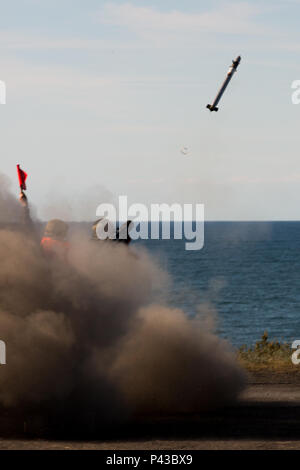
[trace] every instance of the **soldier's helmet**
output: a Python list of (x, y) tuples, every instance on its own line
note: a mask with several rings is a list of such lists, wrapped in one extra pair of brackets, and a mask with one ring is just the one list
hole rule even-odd
[(53, 219), (48, 222), (45, 228), (44, 237), (48, 237), (53, 239), (56, 240), (61, 240), (61, 241), (66, 239), (68, 231), (68, 224), (63, 221), (59, 219)]
[[(109, 222), (108, 220), (104, 218), (100, 218), (93, 223), (92, 230), (92, 239), (95, 240), (102, 240), (102, 239), (99, 235), (100, 233), (107, 234), (107, 236), (105, 236), (104, 240), (109, 239), (114, 239), (114, 231), (113, 227)], [(97, 232), (98, 229), (98, 234)]]
[[(110, 223), (107, 219), (102, 218), (95, 221), (92, 227), (92, 240), (101, 240), (105, 239), (121, 243), (129, 244), (131, 240), (129, 233), (132, 227), (132, 221), (128, 221), (120, 227), (116, 229), (114, 225)], [(106, 237), (101, 238), (100, 233)]]

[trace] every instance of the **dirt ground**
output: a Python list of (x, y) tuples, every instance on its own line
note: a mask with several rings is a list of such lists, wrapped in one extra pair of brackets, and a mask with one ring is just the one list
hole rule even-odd
[(68, 440), (65, 436), (58, 440), (55, 435), (47, 438), (39, 439), (29, 435), (23, 429), (15, 434), (8, 433), (5, 421), (1, 420), (0, 433), (0, 449), (95, 449), (118, 450), (148, 450), (247, 449), (300, 449), (300, 373), (257, 372), (249, 375), (248, 386), (241, 396), (239, 402), (234, 405), (221, 410), (199, 415), (186, 415), (151, 418), (141, 418), (130, 425), (110, 431), (109, 435), (93, 436), (89, 439)]

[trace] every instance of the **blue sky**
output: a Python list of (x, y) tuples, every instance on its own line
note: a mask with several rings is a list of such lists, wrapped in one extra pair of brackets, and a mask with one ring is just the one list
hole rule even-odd
[[(300, 77), (300, 40), (299, 25), (300, 1), (261, 1), (241, 2), (178, 0), (149, 1), (53, 0), (2, 0), (0, 20), (0, 78), (7, 84), (7, 105), (0, 105), (1, 147), (1, 171), (12, 179), (12, 191), (18, 191), (14, 165), (19, 162), (29, 174), (28, 194), (41, 217), (93, 218), (94, 208), (106, 198), (116, 199), (119, 194), (127, 194), (130, 202), (205, 203), (207, 220), (288, 220), (300, 218), (300, 170), (299, 139), (300, 107), (291, 103), (291, 83)], [(205, 107), (214, 97), (231, 62), (239, 53), (242, 57), (241, 65), (225, 94), (218, 113), (209, 113)], [(186, 157), (179, 151), (183, 145), (191, 150)]]

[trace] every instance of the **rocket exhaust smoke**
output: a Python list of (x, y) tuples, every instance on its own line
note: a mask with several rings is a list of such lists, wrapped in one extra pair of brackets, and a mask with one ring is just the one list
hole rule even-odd
[[(207, 330), (200, 318), (188, 319), (181, 310), (154, 304), (152, 284), (164, 281), (164, 275), (144, 252), (134, 256), (127, 247), (109, 242), (94, 242), (80, 236), (71, 240), (68, 262), (45, 258), (36, 239), (21, 231), (3, 229), (0, 233), (0, 337), (7, 345), (7, 364), (0, 367), (0, 411), (18, 409), (28, 415), (37, 414), (44, 419), (72, 425), (92, 422), (100, 427), (106, 422), (119, 421), (143, 414), (197, 412), (232, 402), (243, 387), (243, 375), (228, 344)], [(10, 199), (3, 191), (0, 195), (0, 209)]]

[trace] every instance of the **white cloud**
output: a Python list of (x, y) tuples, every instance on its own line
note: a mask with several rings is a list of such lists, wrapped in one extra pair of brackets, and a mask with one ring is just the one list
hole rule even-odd
[[(198, 39), (209, 33), (257, 35), (270, 33), (270, 29), (264, 24), (262, 28), (256, 21), (257, 17), (263, 10), (254, 5), (247, 2), (235, 2), (223, 3), (221, 7), (201, 12), (188, 13), (177, 10), (164, 12), (150, 7), (141, 7), (128, 3), (119, 4), (112, 2), (108, 2), (94, 15), (101, 24), (122, 27), (126, 30), (133, 31), (147, 41), (138, 41), (133, 38), (126, 37), (115, 39), (108, 37), (78, 37), (70, 36), (64, 37), (41, 35), (37, 35), (22, 31), (6, 30), (0, 31), (0, 49), (5, 53), (21, 50), (71, 50), (94, 51), (137, 50), (149, 47), (166, 45), (173, 47), (177, 47), (184, 37), (184, 45), (190, 39), (199, 46)], [(210, 37), (209, 42), (201, 43), (207, 47), (222, 47), (215, 34)]]
[(106, 39), (93, 39), (70, 37), (66, 37), (56, 38), (13, 31), (0, 31), (0, 49), (8, 52), (11, 50), (21, 50), (26, 49), (31, 50), (54, 50), (59, 49), (64, 50), (89, 50), (93, 51), (102, 50), (108, 50), (112, 51), (115, 49), (138, 49), (142, 46), (138, 44), (134, 44), (130, 42), (126, 43), (119, 41), (113, 41)]
[(221, 8), (201, 13), (186, 13), (176, 10), (168, 12), (162, 12), (153, 8), (145, 7), (139, 7), (129, 3), (119, 4), (111, 2), (105, 4), (98, 16), (100, 22), (112, 25), (122, 26), (131, 30), (144, 34), (151, 32), (196, 33), (206, 33), (210, 32), (217, 33), (242, 34), (257, 34), (262, 33), (266, 30), (255, 24), (253, 20), (260, 11), (252, 4), (245, 2), (223, 4)]

